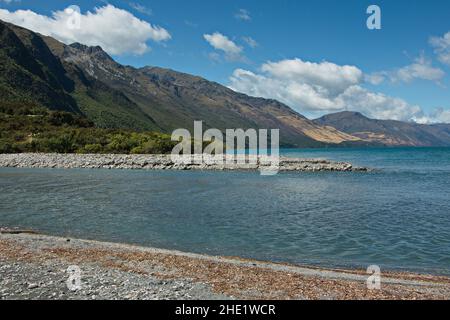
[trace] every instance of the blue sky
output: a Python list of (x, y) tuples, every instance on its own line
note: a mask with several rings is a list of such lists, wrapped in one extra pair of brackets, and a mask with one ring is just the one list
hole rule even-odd
[[(138, 66), (151, 65), (165, 67), (201, 76), (246, 93), (279, 99), (304, 114), (311, 117), (344, 109), (353, 109), (378, 118), (396, 118), (405, 120), (450, 122), (450, 82), (448, 74), (450, 70), (450, 37), (444, 37), (450, 30), (450, 2), (442, 0), (428, 1), (321, 0), (311, 1), (287, 0), (226, 0), (209, 1), (203, 0), (156, 0), (152, 1), (134, 0), (110, 0), (109, 5), (128, 12), (143, 22), (147, 22), (159, 32), (161, 28), (168, 33), (143, 40), (147, 45), (145, 52), (137, 52), (133, 46), (108, 50), (120, 63)], [(53, 12), (61, 11), (71, 5), (79, 5), (82, 14), (106, 6), (106, 1), (59, 1), (0, 0), (0, 8), (7, 10), (11, 23), (28, 19), (26, 14), (19, 19), (12, 15), (17, 9), (30, 10), (40, 15), (52, 17)], [(381, 7), (382, 30), (369, 30), (366, 26), (366, 9), (371, 3)], [(103, 42), (85, 34), (81, 40)], [(124, 32), (134, 35), (139, 33), (127, 26)], [(118, 36), (116, 43), (124, 43), (123, 34)], [(105, 22), (96, 29), (107, 28)], [(249, 38), (257, 42), (249, 46)], [(317, 78), (318, 72), (325, 76)], [(110, 35), (104, 31), (104, 38)], [(0, 18), (5, 19), (5, 11)], [(348, 70), (344, 66), (355, 67)], [(66, 39), (62, 33), (62, 42)]]

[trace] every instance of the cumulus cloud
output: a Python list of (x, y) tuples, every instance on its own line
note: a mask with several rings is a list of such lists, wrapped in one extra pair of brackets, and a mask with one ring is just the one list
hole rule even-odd
[(225, 53), (232, 54), (240, 54), (242, 50), (242, 48), (237, 45), (226, 36), (218, 32), (213, 33), (215, 34), (205, 34), (204, 37), (207, 42), (216, 49), (224, 51)]
[[(79, 13), (71, 7), (61, 11), (54, 11), (51, 16), (40, 15), (30, 10), (18, 10), (14, 12), (0, 9), (0, 19), (7, 21), (12, 23), (55, 38), (67, 44), (78, 42), (91, 46), (98, 45), (110, 54), (117, 55), (130, 53), (135, 54), (142, 54), (150, 49), (147, 43), (150, 40), (157, 42), (165, 41), (171, 39), (170, 33), (162, 27), (154, 26), (147, 22), (139, 19), (126, 10), (120, 9), (108, 4), (102, 7), (95, 8), (93, 12), (88, 11), (84, 14)], [(78, 21), (74, 26), (73, 22), (74, 20)]]
[(314, 115), (347, 110), (358, 111), (372, 118), (424, 122), (437, 122), (445, 120), (444, 113), (429, 118), (424, 114), (420, 106), (410, 104), (402, 99), (370, 91), (362, 86), (365, 80), (363, 72), (355, 66), (342, 66), (326, 61), (319, 63), (308, 62), (300, 59), (293, 59), (276, 62), (269, 62), (261, 66), (260, 71), (256, 73), (247, 70), (237, 69), (230, 78), (230, 88), (250, 95), (278, 100), (285, 103), (301, 113), (308, 113)]
[(431, 60), (426, 59), (426, 58), (422, 56), (417, 58), (415, 62), (408, 66), (399, 69), (396, 73), (394, 79), (398, 79), (400, 81), (406, 82), (410, 82), (416, 79), (420, 79), (439, 82), (445, 75), (445, 72), (438, 68), (432, 66)]
[(436, 53), (439, 60), (443, 63), (450, 66), (450, 32), (447, 33), (441, 37), (433, 37), (430, 39), (430, 43), (433, 48), (434, 46), (435, 53)]
[(372, 92), (358, 85), (349, 88), (338, 97), (337, 100), (342, 107), (342, 110), (352, 110), (361, 112), (370, 117), (378, 119), (388, 119), (406, 121), (415, 121), (425, 116), (419, 105), (411, 105), (404, 100), (396, 97), (391, 97), (381, 93)]
[(216, 32), (212, 34), (204, 34), (204, 38), (214, 49), (222, 51), (227, 59), (232, 61), (243, 60), (246, 58), (241, 55), (243, 48), (239, 46), (234, 42), (224, 35), (218, 32)]
[(375, 72), (371, 74), (365, 74), (365, 81), (371, 84), (375, 85), (379, 85), (382, 83), (386, 80), (387, 76), (386, 72), (380, 71), (382, 72)]
[(350, 86), (360, 83), (363, 78), (363, 72), (356, 67), (347, 65), (341, 66), (326, 61), (319, 63), (308, 62), (298, 59), (284, 60), (277, 62), (269, 62), (263, 65), (261, 70), (276, 78), (304, 85), (304, 84), (311, 85), (326, 95), (333, 96), (343, 91)]
[(431, 60), (426, 58), (423, 54), (421, 56), (415, 59), (413, 63), (404, 67), (400, 68), (390, 71), (386, 71), (376, 72), (372, 74), (366, 76), (366, 81), (372, 84), (376, 85), (380, 84), (386, 80), (389, 80), (393, 83), (397, 83), (401, 82), (405, 83), (409, 83), (415, 80), (424, 80), (431, 81), (435, 82), (439, 84), (441, 80), (445, 77), (445, 72), (439, 68), (433, 66)]
[(425, 121), (427, 123), (434, 123), (438, 122), (445, 123), (450, 123), (450, 110), (447, 110), (443, 108), (438, 108), (433, 112), (432, 112), (430, 117), (426, 118)]
[(238, 12), (235, 13), (235, 18), (239, 20), (246, 21), (251, 21), (251, 16), (249, 11), (245, 9), (239, 9)]

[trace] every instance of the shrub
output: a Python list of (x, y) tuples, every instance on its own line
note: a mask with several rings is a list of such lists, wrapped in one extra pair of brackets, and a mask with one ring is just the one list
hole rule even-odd
[(0, 103), (0, 153), (29, 152), (68, 153), (76, 152), (81, 153), (167, 153), (171, 151), (175, 143), (170, 140), (170, 136), (152, 132), (135, 132), (123, 129), (106, 129), (94, 127), (90, 121), (80, 115), (57, 111), (53, 111), (33, 106), (24, 106), (13, 104), (5, 105)]
[(88, 144), (83, 147), (77, 150), (77, 153), (92, 154), (103, 153), (101, 152), (105, 149), (104, 148), (102, 145), (98, 144)]

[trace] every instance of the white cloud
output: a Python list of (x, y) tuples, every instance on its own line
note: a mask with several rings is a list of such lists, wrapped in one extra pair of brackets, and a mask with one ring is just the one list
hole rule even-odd
[(153, 14), (152, 9), (145, 6), (141, 4), (134, 2), (130, 2), (129, 4), (131, 8), (132, 8), (138, 12), (139, 12), (146, 15), (150, 16)]
[(439, 82), (445, 75), (445, 72), (438, 68), (432, 66), (431, 60), (426, 59), (426, 58), (422, 56), (417, 58), (414, 63), (408, 66), (401, 68), (396, 72), (395, 77), (400, 81), (406, 82), (410, 82), (416, 79), (420, 79)]
[(89, 11), (84, 14), (78, 13), (79, 23), (76, 29), (70, 23), (73, 19), (75, 15), (68, 10), (58, 11), (53, 12), (51, 17), (38, 14), (30, 10), (20, 10), (13, 12), (0, 9), (0, 19), (7, 21), (12, 23), (55, 38), (67, 44), (78, 42), (89, 46), (99, 45), (110, 54), (117, 55), (130, 53), (137, 54), (142, 54), (149, 50), (147, 42), (151, 40), (158, 42), (171, 39), (170, 33), (162, 27), (154, 26), (147, 22), (139, 19), (126, 10), (120, 9), (108, 4), (102, 7), (95, 8), (93, 13)]
[(449, 123), (450, 123), (450, 110), (448, 110), (441, 108), (437, 108), (431, 115), (431, 119), (430, 119), (427, 121), (432, 123), (434, 122)]
[(239, 9), (237, 13), (235, 13), (235, 18), (239, 20), (247, 21), (251, 21), (251, 16), (249, 11), (245, 9)]
[(441, 62), (450, 66), (450, 32), (447, 33), (441, 37), (431, 37), (430, 42), (431, 46), (435, 48), (435, 53), (437, 54), (438, 58)]
[(204, 34), (204, 38), (214, 49), (219, 50), (225, 53), (226, 59), (232, 61), (244, 61), (245, 57), (241, 55), (243, 48), (239, 46), (234, 42), (224, 35), (218, 32), (211, 34)]
[(370, 117), (380, 119), (390, 119), (406, 121), (434, 122), (443, 121), (445, 113), (431, 117), (426, 117), (419, 105), (411, 105), (402, 99), (388, 96), (381, 93), (371, 92), (362, 86), (365, 80), (363, 72), (355, 66), (340, 66), (326, 61), (320, 63), (306, 62), (299, 59), (265, 63), (258, 74), (247, 70), (237, 69), (230, 78), (230, 88), (250, 95), (278, 100), (290, 106), (299, 112), (316, 115), (347, 110), (358, 111)]
[(450, 110), (442, 108), (436, 108), (427, 115), (423, 114), (423, 115), (414, 119), (415, 122), (423, 124), (427, 124), (446, 123), (450, 123)]
[(352, 86), (340, 95), (337, 99), (343, 107), (343, 110), (349, 110), (358, 111), (370, 117), (378, 119), (388, 119), (406, 121), (415, 121), (420, 118), (424, 117), (422, 109), (417, 105), (411, 105), (402, 99), (385, 95), (386, 94), (372, 92), (358, 85), (359, 86)]
[(221, 50), (228, 54), (240, 54), (242, 50), (242, 48), (237, 45), (226, 36), (218, 32), (213, 33), (215, 34), (205, 34), (204, 37), (207, 42), (217, 50)]
[(366, 76), (366, 81), (372, 84), (377, 85), (382, 83), (388, 78), (392, 83), (396, 83), (400, 82), (409, 83), (417, 79), (431, 81), (435, 82), (439, 84), (441, 80), (445, 77), (445, 72), (439, 68), (433, 66), (432, 61), (428, 59), (423, 55), (422, 55), (415, 59), (413, 63), (404, 67), (400, 68), (390, 71), (386, 71), (376, 72), (372, 74)]
[(259, 46), (258, 42), (251, 37), (247, 36), (248, 37), (242, 37), (242, 39), (249, 47), (254, 48), (258, 47)]
[(369, 74), (365, 74), (365, 81), (371, 84), (375, 85), (379, 85), (385, 81), (387, 77), (387, 76), (386, 72), (374, 72), (376, 73)]
[(351, 86), (361, 82), (363, 78), (363, 72), (356, 67), (347, 65), (341, 66), (326, 61), (319, 63), (308, 62), (298, 59), (284, 60), (277, 62), (268, 62), (261, 67), (261, 70), (271, 76), (284, 81), (295, 82), (296, 84), (309, 85), (326, 95), (334, 96)]

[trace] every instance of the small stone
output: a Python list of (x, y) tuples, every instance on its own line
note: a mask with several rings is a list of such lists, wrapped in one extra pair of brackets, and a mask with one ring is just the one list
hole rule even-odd
[(35, 283), (31, 283), (29, 284), (28, 285), (28, 289), (34, 289), (39, 287), (39, 285)]

